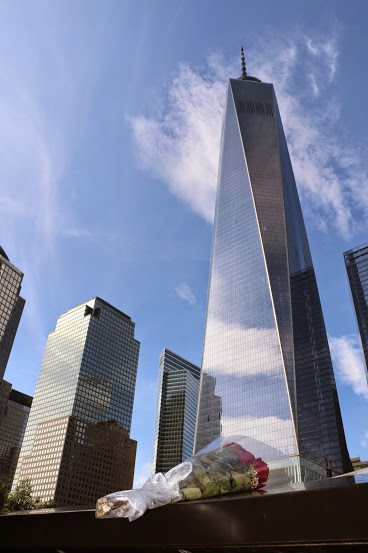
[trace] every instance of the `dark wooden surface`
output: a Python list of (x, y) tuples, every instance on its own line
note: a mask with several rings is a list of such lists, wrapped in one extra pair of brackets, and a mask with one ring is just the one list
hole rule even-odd
[(258, 495), (237, 495), (170, 505), (147, 512), (143, 517), (131, 523), (125, 519), (96, 520), (93, 510), (59, 511), (5, 515), (0, 517), (0, 552), (54, 553), (101, 552), (117, 551), (126, 552), (207, 553), (221, 551), (232, 553), (243, 551), (250, 553), (307, 552), (320, 553), (332, 551), (337, 552), (368, 552), (368, 482), (355, 483), (343, 478), (333, 485), (318, 486), (309, 490), (266, 493)]

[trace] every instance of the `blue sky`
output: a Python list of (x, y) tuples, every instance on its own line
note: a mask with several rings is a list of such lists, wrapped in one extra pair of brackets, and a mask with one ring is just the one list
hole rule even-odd
[(131, 436), (138, 441), (136, 483), (144, 477), (150, 463), (159, 354), (165, 346), (199, 365), (201, 359), (221, 122), (227, 78), (240, 75), (240, 47), (244, 44), (248, 72), (275, 85), (302, 203), (333, 356), (340, 401), (350, 455), (368, 459), (368, 393), (342, 252), (368, 240), (367, 115), (367, 2), (266, 0), (255, 2), (232, 0), (152, 0), (19, 2), (1, 1), (0, 7), (0, 241), (11, 261), (25, 273), (22, 294), (27, 301), (5, 377), (18, 389), (33, 395), (47, 338), (61, 313), (97, 295), (129, 314), (136, 323), (136, 338), (141, 341), (141, 348)]

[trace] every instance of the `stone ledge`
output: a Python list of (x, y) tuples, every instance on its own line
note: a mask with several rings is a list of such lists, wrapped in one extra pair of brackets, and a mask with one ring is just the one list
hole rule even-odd
[(56, 509), (39, 512), (18, 513), (0, 516), (0, 552), (27, 553), (75, 553), (79, 552), (92, 553), (124, 552), (207, 553), (220, 551), (230, 553), (245, 551), (249, 553), (307, 552), (320, 553), (328, 551), (361, 552), (368, 551), (368, 525), (366, 515), (368, 500), (368, 481), (357, 482), (353, 477), (345, 477), (301, 491), (291, 491), (285, 488), (269, 489), (263, 493), (243, 494), (190, 502), (177, 503), (150, 511), (137, 521), (130, 523), (125, 519), (96, 520), (93, 510)]

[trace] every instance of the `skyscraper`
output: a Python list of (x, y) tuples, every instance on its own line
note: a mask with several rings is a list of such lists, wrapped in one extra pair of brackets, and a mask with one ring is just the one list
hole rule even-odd
[(10, 490), (13, 480), (22, 443), (32, 402), (32, 397), (15, 390), (11, 389), (9, 395), (4, 416), (0, 421), (0, 479), (5, 485), (8, 490)]
[(343, 253), (354, 306), (362, 344), (367, 369), (368, 371), (368, 243), (366, 243)]
[(13, 385), (4, 379), (4, 374), (23, 310), (26, 301), (20, 296), (21, 284), (23, 277), (23, 273), (11, 263), (3, 248), (0, 245), (0, 478), (8, 489), (11, 485), (29, 412), (31, 397), (11, 389)]
[(24, 306), (25, 300), (19, 296), (23, 274), (20, 270), (10, 263), (9, 259), (2, 247), (0, 245), (0, 379), (2, 379), (6, 368)]
[(154, 436), (152, 458), (152, 472), (166, 472), (192, 455), (193, 450), (197, 408), (200, 372), (200, 368), (171, 351), (165, 348), (160, 355)]
[[(218, 421), (220, 417), (222, 435), (246, 435), (265, 443), (275, 455), (287, 459), (296, 477), (308, 466), (317, 476), (330, 470), (343, 471), (350, 468), (329, 349), (313, 265), (294, 177), (273, 85), (247, 75), (242, 54), (242, 77), (229, 81), (222, 133), (217, 198), (202, 367), (202, 375), (196, 436), (196, 451), (218, 436)], [(207, 393), (203, 385), (204, 374), (216, 379), (215, 393), (222, 400), (220, 413), (207, 412)]]
[(140, 343), (134, 338), (135, 325), (130, 317), (103, 300), (97, 297), (70, 310), (58, 319), (55, 330), (49, 334), (31, 410), (14, 480), (13, 487), (21, 480), (30, 478), (35, 496), (47, 500), (53, 499), (60, 505), (93, 504), (97, 498), (110, 492), (131, 487), (133, 479), (136, 442), (129, 439)]

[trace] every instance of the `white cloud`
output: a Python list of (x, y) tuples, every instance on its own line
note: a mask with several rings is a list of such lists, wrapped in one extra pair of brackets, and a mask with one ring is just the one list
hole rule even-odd
[(338, 377), (343, 383), (352, 387), (355, 394), (359, 395), (368, 400), (368, 389), (365, 363), (362, 350), (358, 336), (354, 335), (337, 337), (329, 337), (329, 341), (333, 363)]
[[(216, 340), (216, 366), (211, 365), (210, 370), (203, 364), (203, 372), (207, 370), (212, 375), (232, 375), (238, 378), (249, 377), (261, 374), (284, 376), (279, 343), (276, 328), (245, 328), (238, 323), (227, 323), (217, 319), (209, 317), (207, 322), (206, 333), (206, 344), (209, 348), (213, 347), (212, 335)], [(208, 358), (204, 354), (204, 359)]]
[[(340, 130), (335, 127), (339, 119), (340, 108), (334, 99), (334, 88), (332, 84), (336, 71), (338, 55), (336, 34), (323, 41), (313, 43), (304, 37), (304, 41), (295, 41), (285, 47), (285, 55), (279, 54), (276, 63), (272, 62), (262, 53), (258, 54), (259, 76), (274, 82), (292, 160), (294, 172), (306, 214), (313, 223), (322, 231), (326, 232), (332, 225), (346, 240), (364, 227), (368, 208), (368, 198), (365, 186), (359, 187), (359, 183), (368, 182), (368, 174), (363, 162), (363, 151), (360, 145), (347, 143)], [(312, 70), (307, 75), (306, 86), (295, 91), (293, 83), (296, 77), (302, 73), (304, 67)], [(312, 59), (305, 54), (312, 52)], [(318, 86), (318, 95), (314, 86)], [(313, 72), (313, 80), (309, 75)]]
[(173, 80), (168, 91), (167, 106), (156, 118), (139, 116), (129, 118), (140, 160), (143, 166), (168, 184), (170, 191), (186, 203), (197, 213), (210, 223), (213, 219), (216, 189), (218, 159), (222, 113), (226, 90), (226, 81), (217, 75), (224, 67), (213, 67), (213, 73), (203, 72), (196, 71), (185, 65), (180, 65), (177, 76)]
[[(267, 82), (274, 82), (296, 178), (306, 215), (323, 233), (333, 226), (346, 240), (365, 227), (368, 214), (368, 176), (364, 162), (367, 145), (349, 143), (338, 128), (340, 107), (334, 99), (334, 81), (338, 67), (338, 34), (333, 28), (329, 36), (317, 39), (297, 33), (289, 40), (277, 36), (256, 45), (247, 55), (252, 74)], [(176, 77), (172, 79), (167, 90), (167, 100), (156, 115), (147, 117), (140, 115), (129, 118), (137, 153), (143, 167), (167, 184), (170, 191), (208, 221), (212, 221), (214, 212), (222, 112), (224, 107), (227, 76), (238, 76), (239, 70), (219, 56), (211, 56), (205, 69), (180, 65)]]
[(183, 282), (176, 287), (176, 291), (178, 295), (180, 298), (185, 300), (190, 304), (192, 305), (196, 303), (196, 299), (189, 286), (187, 283)]
[(337, 68), (337, 63), (339, 54), (337, 38), (337, 34), (335, 30), (330, 36), (324, 39), (318, 40), (313, 40), (309, 37), (304, 37), (305, 43), (309, 52), (317, 58), (323, 58), (325, 64), (328, 69), (328, 76), (330, 81), (332, 81), (335, 75)]
[(313, 94), (317, 97), (319, 96), (320, 92), (315, 76), (313, 74), (309, 74), (308, 76), (310, 80), (312, 88)]

